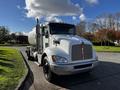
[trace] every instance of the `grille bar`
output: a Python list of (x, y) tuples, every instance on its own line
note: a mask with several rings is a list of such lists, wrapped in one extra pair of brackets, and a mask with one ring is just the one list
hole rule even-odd
[(92, 57), (92, 46), (91, 45), (83, 44), (85, 45), (80, 44), (78, 45), (73, 45), (72, 48), (72, 59), (73, 61), (80, 60), (91, 59)]

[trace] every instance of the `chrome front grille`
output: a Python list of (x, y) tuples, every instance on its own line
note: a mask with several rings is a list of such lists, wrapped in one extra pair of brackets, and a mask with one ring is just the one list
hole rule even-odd
[(77, 45), (73, 45), (72, 48), (72, 61), (81, 60), (91, 59), (92, 57), (92, 46), (90, 45), (84, 44), (81, 44)]

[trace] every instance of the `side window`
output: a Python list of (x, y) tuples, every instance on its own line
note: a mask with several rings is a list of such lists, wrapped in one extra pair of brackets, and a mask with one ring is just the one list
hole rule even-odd
[(46, 28), (42, 27), (42, 34), (44, 37), (45, 33), (45, 29)]
[(46, 28), (44, 28), (44, 35), (43, 40), (44, 44), (44, 48), (47, 48), (49, 45), (49, 30), (46, 26)]
[(49, 38), (49, 34), (48, 30), (45, 30), (45, 38)]

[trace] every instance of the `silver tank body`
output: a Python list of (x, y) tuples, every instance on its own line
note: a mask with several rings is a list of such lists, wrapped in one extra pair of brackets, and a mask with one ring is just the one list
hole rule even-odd
[(29, 44), (34, 45), (36, 45), (36, 30), (35, 26), (32, 30), (32, 32), (31, 30), (28, 34), (28, 40)]

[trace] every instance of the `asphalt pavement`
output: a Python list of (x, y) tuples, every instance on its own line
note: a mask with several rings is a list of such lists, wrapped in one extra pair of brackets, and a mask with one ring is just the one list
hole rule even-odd
[(62, 76), (56, 79), (54, 83), (49, 83), (49, 82), (45, 80), (42, 69), (42, 67), (40, 67), (33, 61), (29, 61), (27, 60), (27, 56), (25, 52), (25, 47), (17, 47), (22, 53), (27, 61), (29, 65), (33, 75), (33, 83), (29, 89), (30, 90), (69, 90), (67, 89), (74, 90), (120, 90), (120, 53), (97, 53), (98, 56), (100, 61), (99, 66), (94, 69), (93, 70), (90, 74), (85, 74), (87, 73), (81, 74), (72, 75), (66, 76)]

